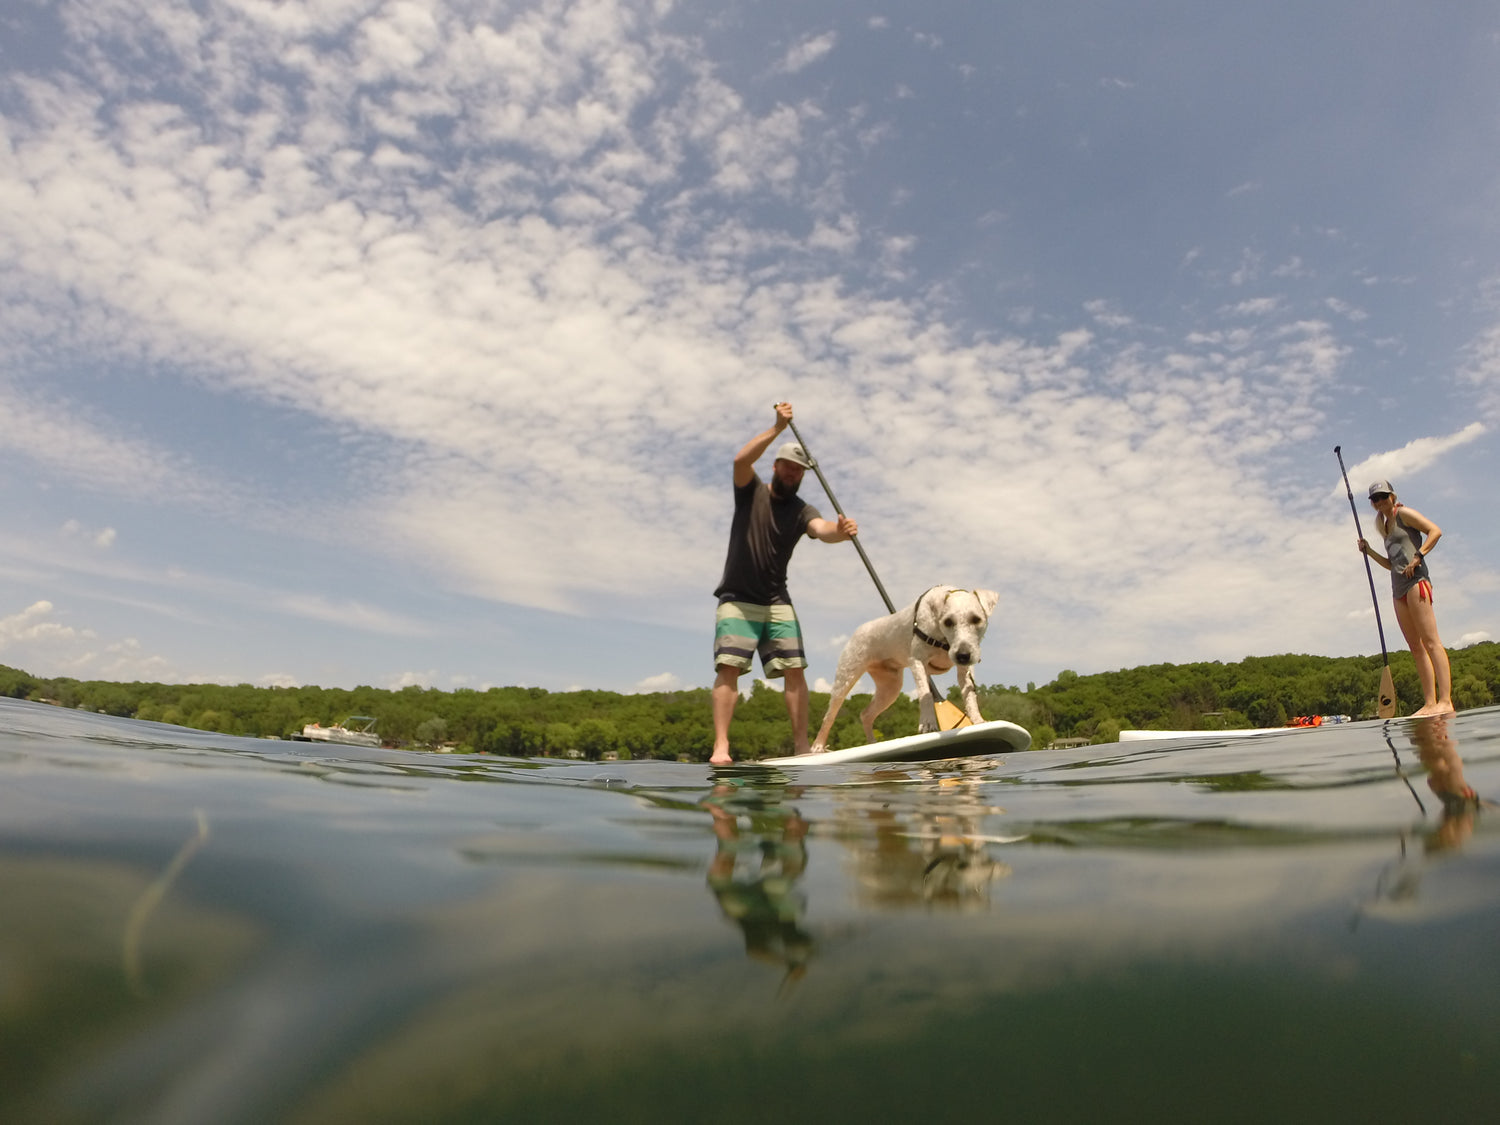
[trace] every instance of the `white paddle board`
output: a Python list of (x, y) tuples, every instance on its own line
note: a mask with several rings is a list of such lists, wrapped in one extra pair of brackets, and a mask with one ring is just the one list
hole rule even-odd
[(1249, 729), (1209, 730), (1120, 730), (1118, 742), (1175, 739), (1211, 740), (1251, 737), (1275, 733), (1288, 729), (1314, 729), (1312, 728), (1253, 728)]
[(738, 763), (747, 766), (798, 766), (831, 765), (873, 762), (918, 762), (989, 755), (1028, 750), (1032, 738), (1023, 727), (1006, 721), (991, 721), (950, 730), (887, 740), (859, 746), (810, 754)]

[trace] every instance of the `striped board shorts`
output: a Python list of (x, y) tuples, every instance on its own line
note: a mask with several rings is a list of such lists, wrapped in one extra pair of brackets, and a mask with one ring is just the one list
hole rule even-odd
[(751, 669), (754, 653), (759, 652), (766, 679), (783, 677), (784, 670), (807, 667), (801, 630), (794, 608), (790, 604), (764, 605), (742, 602), (723, 602), (717, 608), (714, 650), (715, 667), (726, 665), (743, 670)]

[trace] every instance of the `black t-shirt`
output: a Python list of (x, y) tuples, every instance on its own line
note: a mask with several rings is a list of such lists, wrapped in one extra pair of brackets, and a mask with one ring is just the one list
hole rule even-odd
[(821, 518), (817, 509), (796, 496), (777, 500), (756, 474), (748, 484), (734, 489), (735, 508), (724, 572), (715, 594), (720, 602), (739, 601), (762, 605), (789, 604), (790, 598), (786, 588), (788, 563), (798, 541), (806, 533), (809, 521)]

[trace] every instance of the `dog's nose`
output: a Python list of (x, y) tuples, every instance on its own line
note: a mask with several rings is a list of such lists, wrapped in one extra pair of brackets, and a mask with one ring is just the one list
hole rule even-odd
[(973, 663), (973, 654), (968, 650), (960, 650), (953, 653), (954, 658), (957, 663), (963, 665), (967, 665)]

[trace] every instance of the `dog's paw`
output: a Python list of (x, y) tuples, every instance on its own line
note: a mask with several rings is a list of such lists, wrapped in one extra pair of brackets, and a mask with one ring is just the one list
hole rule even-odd
[(919, 734), (927, 734), (939, 732), (939, 725), (935, 719), (933, 720), (922, 720), (919, 724)]

